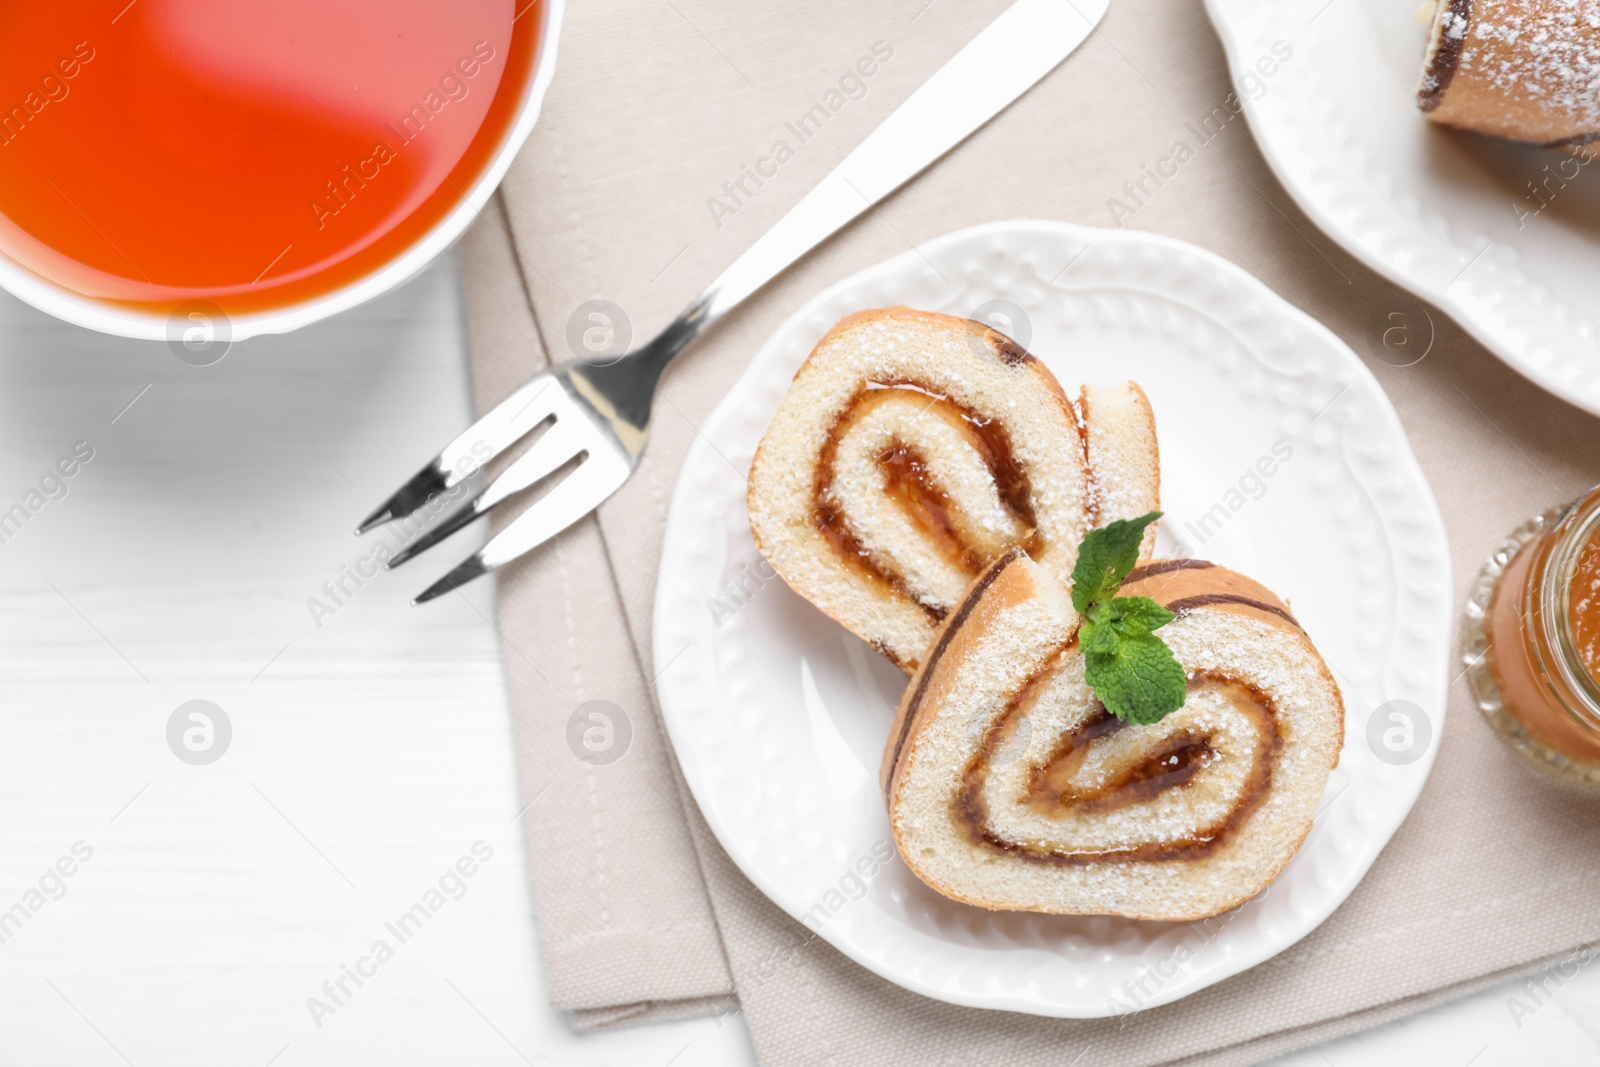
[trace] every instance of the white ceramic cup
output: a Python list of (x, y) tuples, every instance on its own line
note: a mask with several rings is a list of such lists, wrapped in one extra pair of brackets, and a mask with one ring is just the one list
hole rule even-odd
[[(356, 306), (405, 282), (423, 269), (465, 230), (487, 203), (536, 122), (553, 73), (565, 0), (542, 0), (538, 5), (542, 20), (535, 59), (514, 122), (486, 169), (460, 202), (444, 218), (404, 250), (357, 281), (322, 296), (231, 319), (225, 324), (207, 324), (206, 329), (225, 329), (229, 335), (214, 339), (229, 343), (257, 335), (288, 332)], [(182, 342), (176, 332), (194, 328), (191, 324), (175, 322), (171, 317), (122, 308), (69, 291), (25, 269), (5, 256), (0, 254), (0, 286), (35, 307), (67, 322), (110, 334), (134, 338)]]

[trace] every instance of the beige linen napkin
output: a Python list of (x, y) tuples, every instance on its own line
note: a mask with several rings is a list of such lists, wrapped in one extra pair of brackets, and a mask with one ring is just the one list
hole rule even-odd
[[(1341, 335), (1372, 367), (1394, 402), (1438, 497), (1450, 535), (1458, 600), (1495, 540), (1524, 519), (1600, 480), (1595, 421), (1522, 380), (1435, 312), (1436, 339), (1427, 359), (1402, 369), (1375, 359), (1370, 324), (1405, 295), (1360, 266), (1304, 218), (1266, 168), (1242, 116), (1197, 139), (1203, 117), (1232, 115), (1225, 58), (1198, 0), (1115, 0), (1100, 29), (1064, 66), (931, 171), (843, 232), (700, 341), (663, 380), (641, 469), (599, 513), (501, 575), (500, 613), (516, 723), (528, 848), (552, 997), (581, 1027), (734, 1008), (735, 993), (766, 1065), (829, 1063), (1244, 1063), (1387, 1020), (1561, 956), (1598, 937), (1591, 886), (1600, 874), (1600, 805), (1545, 787), (1490, 735), (1457, 678), (1435, 768), (1415, 809), (1351, 899), (1314, 933), (1273, 960), (1175, 1004), (1120, 1020), (1050, 1020), (954, 1007), (913, 995), (857, 967), (770, 904), (727, 860), (683, 789), (653, 704), (649, 630), (663, 519), (682, 458), (702, 422), (766, 337), (804, 300), (843, 276), (960, 226), (1016, 216), (1131, 225), (1189, 240), (1234, 260)], [(704, 0), (571, 0), (556, 79), (537, 130), (463, 248), (477, 400), (487, 407), (595, 322), (575, 311), (603, 299), (624, 310), (636, 340), (647, 337), (786, 210), (906, 96), (1004, 7), (1007, 0), (721, 5)], [(1180, 139), (1194, 151), (1175, 178), (1147, 189), (1131, 218), (1109, 204)], [(598, 707), (625, 756), (607, 764), (577, 741)], [(829, 114), (802, 142), (791, 123), (820, 102)], [(782, 139), (792, 151), (774, 167), (774, 144)]]

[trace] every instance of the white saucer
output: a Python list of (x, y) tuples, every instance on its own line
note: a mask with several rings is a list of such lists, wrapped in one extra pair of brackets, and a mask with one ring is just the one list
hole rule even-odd
[[(1143, 233), (1014, 220), (953, 233), (841, 282), (798, 311), (764, 346), (690, 448), (669, 513), (655, 606), (653, 651), (666, 726), (697, 802), (729, 856), (770, 899), (861, 965), (913, 991), (951, 1003), (1061, 1017), (1099, 1017), (1176, 1000), (1275, 955), (1315, 928), (1349, 895), (1411, 807), (1428, 774), (1444, 720), (1453, 611), (1447, 543), (1439, 514), (1390, 404), (1362, 362), (1333, 335), (1234, 265), (1188, 244)], [(1346, 744), (1314, 827), (1298, 855), (1264, 895), (1204, 925), (988, 912), (934, 894), (894, 857), (876, 771), (904, 676), (780, 582), (761, 579), (746, 519), (744, 471), (794, 372), (823, 333), (846, 312), (897, 303), (969, 316), (994, 300), (1012, 302), (996, 320), (1050, 367), (1071, 395), (1083, 381), (1139, 380), (1157, 412), (1165, 518), (1157, 554), (1185, 551), (1238, 569), (1284, 595), (1334, 670), (1347, 702)], [(1281, 441), (1293, 452), (1258, 489), (1245, 475)], [(1415, 706), (1408, 751), (1390, 713)]]
[[(1321, 229), (1369, 267), (1440, 308), (1518, 372), (1575, 405), (1600, 415), (1600, 323), (1595, 316), (1595, 294), (1600, 291), (1600, 163), (1580, 163), (1563, 153), (1438, 128), (1425, 120), (1415, 98), (1428, 27), (1417, 21), (1417, 0), (1207, 0), (1208, 11), (1223, 40), (1238, 94), (1257, 142), (1282, 184)], [(1368, 334), (1379, 359), (1408, 362), (1432, 338), (1431, 326), (1403, 308), (1376, 308)], [(1387, 325), (1403, 328), (1409, 348), (1378, 350)]]

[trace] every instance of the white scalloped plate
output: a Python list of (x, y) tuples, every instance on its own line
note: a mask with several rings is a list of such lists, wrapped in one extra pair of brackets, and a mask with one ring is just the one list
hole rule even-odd
[[(1266, 959), (1310, 932), (1348, 896), (1410, 809), (1430, 769), (1445, 711), (1452, 605), (1447, 543), (1436, 506), (1386, 396), (1359, 359), (1332, 334), (1234, 265), (1193, 246), (1150, 234), (1015, 220), (960, 231), (849, 278), (813, 299), (778, 330), (710, 418), (688, 453), (669, 512), (655, 604), (653, 650), (666, 725), (694, 797), (730, 858), (774, 902), (867, 969), (920, 994), (958, 1004), (1063, 1017), (1098, 1017), (1175, 1000)], [(896, 859), (878, 869), (872, 855), (893, 847), (876, 773), (903, 676), (776, 579), (760, 584), (744, 499), (744, 472), (795, 371), (827, 328), (848, 312), (896, 303), (968, 316), (990, 299), (1015, 303), (1010, 329), (1074, 392), (1082, 381), (1141, 381), (1157, 411), (1165, 519), (1157, 551), (1171, 555), (1181, 534), (1192, 553), (1239, 569), (1285, 595), (1340, 679), (1347, 705), (1346, 745), (1313, 831), (1270, 890), (1208, 925), (989, 912), (945, 899), (923, 885)], [(1432, 740), (1409, 765), (1381, 761), (1365, 739), (1373, 709), (1398, 698), (1424, 710)], [(1293, 455), (1235, 512), (1229, 491), (1280, 440)], [(1203, 543), (1185, 528), (1220, 503)], [(742, 581), (746, 593), (733, 601), (724, 583)], [(736, 975), (741, 986), (768, 975)]]
[[(1591, 314), (1600, 284), (1600, 166), (1565, 164), (1577, 176), (1559, 185), (1551, 180), (1542, 210), (1526, 186), (1568, 158), (1559, 152), (1440, 129), (1426, 121), (1414, 100), (1428, 28), (1416, 20), (1417, 0), (1207, 0), (1207, 10), (1223, 41), (1250, 127), (1279, 180), (1313, 222), (1367, 266), (1442, 309), (1515, 370), (1575, 405), (1600, 415), (1600, 330)], [(1293, 53), (1280, 64), (1270, 51), (1276, 41)], [(1270, 78), (1255, 68), (1264, 55)]]

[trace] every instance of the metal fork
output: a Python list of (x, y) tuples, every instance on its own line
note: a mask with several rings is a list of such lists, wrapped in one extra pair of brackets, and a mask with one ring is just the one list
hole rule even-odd
[(433, 546), (511, 498), (568, 467), (573, 468), (526, 511), (412, 602), (427, 602), (534, 549), (602, 504), (634, 471), (644, 447), (653, 397), (660, 376), (675, 356), (716, 321), (798, 259), (969, 136), (1062, 61), (1094, 30), (1109, 0), (1018, 0), (940, 69), (825, 178), (649, 343), (606, 367), (579, 361), (561, 363), (529, 380), (459, 436), (359, 525), (358, 535), (390, 520), (403, 518), (456, 487), (543, 425), (544, 429), (529, 448), (484, 489), (385, 563), (393, 568)]

